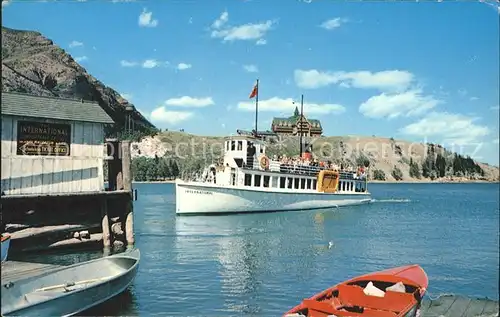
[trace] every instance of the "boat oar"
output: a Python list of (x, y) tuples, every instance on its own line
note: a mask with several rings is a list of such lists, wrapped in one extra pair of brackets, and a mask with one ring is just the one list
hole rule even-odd
[(103, 278), (98, 278), (85, 280), (74, 282), (70, 282), (62, 284), (55, 285), (41, 288), (35, 290), (32, 292), (39, 292), (53, 290), (55, 289), (69, 287), (84, 284), (86, 284), (99, 281), (108, 278), (106, 277), (101, 277)]

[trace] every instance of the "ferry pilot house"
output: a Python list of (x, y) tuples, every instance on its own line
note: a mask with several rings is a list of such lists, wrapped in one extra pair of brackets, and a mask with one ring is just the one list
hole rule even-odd
[[(225, 154), (224, 160), (226, 169), (230, 169), (230, 174), (227, 175), (229, 185), (236, 186), (248, 186), (257, 187), (291, 189), (316, 191), (318, 182), (318, 173), (322, 170), (339, 170), (338, 193), (360, 192), (366, 192), (366, 175), (363, 167), (359, 167), (357, 171), (350, 171), (342, 170), (334, 164), (322, 162), (309, 157), (293, 161), (290, 158), (278, 160), (277, 158), (269, 159), (265, 153), (265, 144), (259, 140), (238, 136), (225, 141)], [(215, 168), (213, 168), (212, 175), (205, 175), (205, 181), (209, 176), (211, 181), (215, 183)], [(223, 179), (217, 178), (218, 182), (225, 183)]]

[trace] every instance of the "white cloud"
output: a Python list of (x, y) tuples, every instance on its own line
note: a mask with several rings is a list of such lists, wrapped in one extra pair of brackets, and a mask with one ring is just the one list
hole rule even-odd
[(379, 95), (371, 97), (359, 106), (359, 112), (368, 117), (375, 118), (386, 118), (391, 119), (403, 116), (411, 116), (420, 115), (440, 104), (442, 101), (436, 99), (432, 96), (424, 96), (421, 90), (411, 90), (401, 93), (391, 94), (383, 93)]
[(226, 11), (222, 12), (219, 18), (213, 22), (212, 27), (212, 28), (217, 29), (221, 28), (224, 25), (228, 22), (228, 13), (229, 12)]
[(122, 67), (132, 67), (137, 66), (138, 63), (136, 62), (129, 61), (125, 60), (121, 60), (120, 63)]
[(190, 107), (204, 107), (212, 105), (214, 105), (214, 100), (210, 97), (197, 98), (188, 96), (183, 96), (179, 98), (173, 98), (169, 99), (165, 102), (166, 104), (171, 106)]
[(185, 70), (191, 68), (192, 66), (191, 64), (181, 63), (180, 62), (177, 66), (177, 69), (180, 70)]
[(142, 68), (151, 69), (156, 67), (165, 66), (169, 64), (169, 62), (167, 61), (159, 61), (155, 59), (147, 59), (142, 62), (130, 61), (125, 60), (121, 60), (120, 63), (122, 67), (135, 67), (140, 65)]
[(408, 125), (401, 129), (402, 133), (415, 136), (429, 138), (441, 138), (441, 145), (446, 143), (450, 144), (465, 145), (474, 143), (490, 133), (489, 128), (473, 123), (479, 119), (458, 114), (454, 114), (445, 112), (433, 112), (416, 122)]
[(346, 19), (338, 17), (328, 20), (325, 21), (319, 26), (327, 30), (331, 30), (335, 29), (339, 27), (344, 23), (347, 22), (347, 19)]
[(139, 17), (138, 22), (139, 26), (144, 27), (155, 27), (158, 25), (158, 21), (157, 19), (153, 19), (151, 10), (150, 12), (146, 10), (148, 9), (144, 8)]
[(244, 70), (251, 73), (257, 73), (258, 71), (258, 67), (256, 65), (252, 65), (252, 64), (250, 65), (243, 65)]
[(470, 96), (470, 101), (474, 101), (479, 100), (479, 98), (474, 96), (472, 96), (471, 98)]
[(147, 59), (142, 63), (142, 67), (145, 68), (149, 69), (161, 66), (165, 62), (158, 61), (154, 59)]
[(160, 106), (152, 111), (149, 117), (151, 121), (156, 122), (171, 124), (176, 124), (184, 121), (192, 117), (194, 114), (193, 112), (175, 111), (171, 111), (167, 110), (165, 106)]
[(211, 38), (220, 38), (224, 41), (222, 42), (239, 40), (256, 41), (256, 45), (263, 45), (267, 43), (263, 38), (270, 29), (271, 31), (274, 21), (270, 20), (258, 23), (249, 23), (236, 26), (232, 26), (228, 25), (229, 15), (227, 11), (224, 11), (217, 20), (214, 21), (211, 26)]
[(88, 60), (87, 56), (78, 56), (80, 57), (75, 57), (74, 59), (75, 61), (80, 63), (81, 62)]
[[(292, 113), (296, 107), (301, 105), (294, 103), (294, 99), (290, 98), (283, 99), (278, 97), (274, 97), (266, 100), (260, 100), (258, 105), (259, 111), (276, 112), (286, 112)], [(304, 103), (304, 113), (317, 114), (326, 114), (330, 113), (335, 114), (339, 114), (345, 112), (345, 108), (341, 105), (337, 104), (326, 104), (308, 103)], [(255, 102), (243, 101), (245, 102), (239, 102), (237, 106), (239, 110), (251, 111), (255, 111)]]
[(78, 46), (83, 46), (83, 43), (75, 40), (74, 40), (69, 44), (69, 48), (80, 47)]
[(496, 105), (498, 106), (494, 106), (490, 107), (490, 110), (496, 111), (500, 110), (500, 105)]
[(384, 91), (388, 90), (395, 91), (402, 91), (409, 87), (414, 78), (413, 74), (407, 71), (391, 70), (377, 72), (363, 71), (348, 72), (342, 71), (332, 72), (326, 71), (324, 72), (314, 69), (310, 70), (294, 70), (295, 83), (301, 88), (312, 89), (324, 87), (333, 84), (339, 84), (344, 87), (367, 88), (374, 88)]
[(497, 138), (493, 140), (494, 145), (495, 144), (499, 144), (499, 138)]

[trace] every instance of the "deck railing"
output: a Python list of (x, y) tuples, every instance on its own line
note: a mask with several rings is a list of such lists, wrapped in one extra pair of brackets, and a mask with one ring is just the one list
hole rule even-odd
[[(269, 160), (269, 171), (274, 172), (287, 173), (291, 174), (295, 174), (307, 176), (315, 176), (322, 170), (328, 169), (324, 167), (310, 165), (292, 164), (281, 163), (278, 161), (273, 160)], [(260, 170), (264, 170), (260, 165), (259, 160), (254, 159), (249, 162), (242, 167), (246, 168)], [(356, 172), (352, 171), (347, 171), (343, 170), (345, 171), (340, 171), (340, 179), (355, 179)], [(359, 177), (358, 177), (358, 179), (364, 179)]]

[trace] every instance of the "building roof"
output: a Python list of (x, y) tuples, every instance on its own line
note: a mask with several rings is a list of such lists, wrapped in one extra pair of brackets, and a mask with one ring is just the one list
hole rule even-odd
[(98, 103), (87, 101), (71, 99), (66, 99), (54, 97), (36, 96), (22, 93), (2, 92), (1, 99), (1, 115), (23, 116), (28, 117), (53, 119), (75, 121), (80, 121), (110, 124), (115, 123), (112, 119)]
[[(300, 118), (300, 113), (298, 112), (298, 108), (296, 107), (295, 111), (293, 116), (286, 118), (281, 118), (277, 117), (273, 118), (272, 125), (277, 125), (284, 124), (282, 125), (291, 124), (296, 124)], [(312, 126), (312, 128), (320, 129), (322, 128), (321, 123), (319, 120), (315, 119), (307, 119), (304, 115), (304, 117)]]

